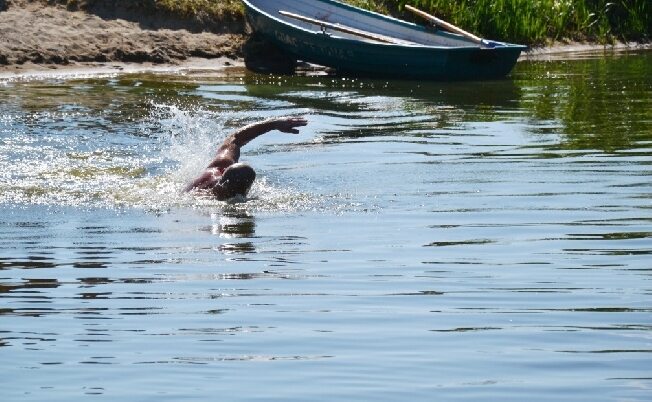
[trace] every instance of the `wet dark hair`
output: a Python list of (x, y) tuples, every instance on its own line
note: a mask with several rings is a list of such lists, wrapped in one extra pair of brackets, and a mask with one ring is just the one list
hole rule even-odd
[(256, 173), (252, 167), (243, 163), (237, 163), (228, 167), (224, 172), (217, 185), (213, 190), (214, 195), (219, 199), (222, 200), (228, 199), (239, 195), (244, 197), (246, 196), (252, 185), (256, 177)]

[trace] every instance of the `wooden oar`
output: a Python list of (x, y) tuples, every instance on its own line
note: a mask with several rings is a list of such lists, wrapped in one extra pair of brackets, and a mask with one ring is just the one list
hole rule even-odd
[(483, 39), (447, 22), (427, 13), (409, 5), (405, 5), (405, 8), (422, 17), (429, 20), (437, 25), (446, 29), (450, 31), (461, 35), (479, 44), (483, 45), (487, 45)]
[(292, 18), (317, 25), (322, 26), (320, 27), (336, 30), (380, 42), (387, 43), (405, 45), (416, 45), (416, 43), (395, 38), (350, 27), (336, 23), (332, 23), (293, 13), (281, 10), (279, 10), (279, 14)]

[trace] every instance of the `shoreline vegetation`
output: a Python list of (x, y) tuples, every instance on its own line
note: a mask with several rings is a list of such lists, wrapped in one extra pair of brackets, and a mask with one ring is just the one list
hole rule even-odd
[[(241, 0), (0, 0), (0, 71), (15, 71), (76, 65), (117, 62), (171, 65), (199, 60), (220, 60), (221, 65), (240, 65), (247, 52), (257, 52), (246, 29), (243, 6)], [(417, 23), (424, 22), (404, 8), (407, 3), (486, 38), (524, 44), (532, 48), (531, 54), (546, 54), (546, 50), (565, 45), (571, 49), (601, 48), (614, 46), (623, 47), (650, 43), (652, 27), (652, 2), (647, 0), (400, 0), (343, 0), (350, 4)]]
[[(649, 41), (652, 28), (652, 2), (647, 0), (431, 0), (340, 0), (355, 6), (409, 20), (423, 22), (403, 8), (408, 4), (438, 16), (468, 30), (489, 38), (523, 44), (530, 46), (544, 45), (550, 41), (588, 41), (605, 44), (621, 41)], [(63, 4), (68, 10), (122, 8), (146, 15), (160, 14), (192, 21), (209, 29), (229, 25), (235, 34), (241, 32), (244, 24), (244, 8), (241, 1), (236, 0), (39, 0), (51, 4)]]

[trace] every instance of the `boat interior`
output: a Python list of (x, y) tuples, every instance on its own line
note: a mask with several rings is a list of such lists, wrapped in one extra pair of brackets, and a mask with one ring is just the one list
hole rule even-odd
[[(338, 37), (368, 41), (374, 43), (393, 43), (411, 46), (463, 47), (477, 47), (478, 45), (459, 35), (434, 29), (424, 30), (415, 24), (374, 13), (363, 13), (332, 1), (314, 0), (248, 0), (253, 6), (266, 13), (287, 23), (312, 32), (323, 32), (334, 37)], [(429, 21), (424, 21), (424, 25), (430, 25)], [(350, 32), (345, 28), (351, 28)]]

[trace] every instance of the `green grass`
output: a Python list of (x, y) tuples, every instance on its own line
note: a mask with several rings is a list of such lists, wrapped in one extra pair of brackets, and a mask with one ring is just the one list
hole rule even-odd
[(240, 0), (158, 0), (152, 1), (158, 9), (188, 17), (192, 17), (200, 13), (205, 13), (216, 19), (228, 17), (236, 17), (241, 18), (244, 8)]
[[(555, 40), (585, 40), (606, 43), (616, 40), (628, 40), (649, 41), (652, 36), (652, 0), (442, 0), (345, 0), (345, 2), (364, 8), (420, 22), (418, 18), (404, 9), (405, 4), (410, 4), (472, 32), (488, 38), (528, 44), (543, 44)], [(243, 6), (241, 0), (121, 0), (120, 5), (149, 12), (153, 11), (164, 12), (184, 18), (197, 18), (218, 21), (227, 19), (243, 21)], [(47, 0), (65, 4), (72, 8), (81, 7), (109, 1), (103, 0)]]
[[(652, 1), (647, 0), (462, 0), (380, 0), (372, 3), (380, 4), (378, 9), (403, 10), (404, 5), (410, 4), (468, 30), (490, 38), (530, 44), (543, 44), (552, 40), (586, 40), (604, 43), (620, 40), (632, 40), (649, 41), (652, 30)], [(351, 1), (351, 3), (371, 3), (360, 0)]]
[(551, 41), (576, 40), (608, 43), (617, 40), (628, 40), (649, 41), (652, 36), (652, 0), (463, 0), (345, 0), (353, 5), (418, 21), (418, 18), (403, 8), (407, 3), (467, 30), (489, 38), (534, 45), (547, 43)]

